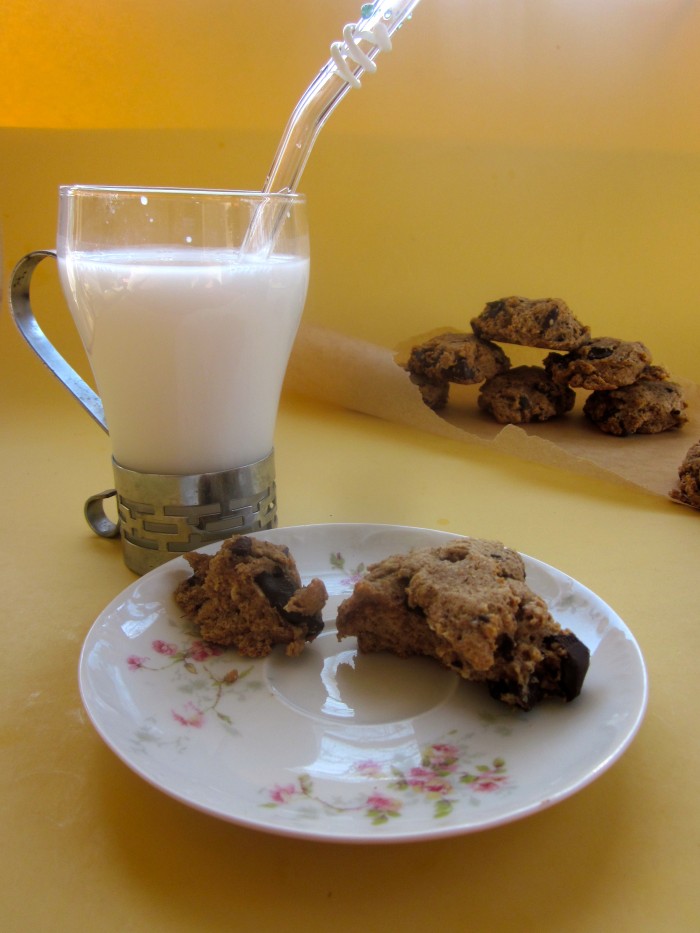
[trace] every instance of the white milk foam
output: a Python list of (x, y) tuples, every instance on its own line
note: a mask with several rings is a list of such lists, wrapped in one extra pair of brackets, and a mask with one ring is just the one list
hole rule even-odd
[(235, 251), (185, 248), (164, 250), (150, 249), (70, 253), (58, 259), (63, 288), (89, 358), (103, 403), (115, 458), (123, 467), (143, 472), (186, 474), (227, 470), (263, 459), (271, 451), (280, 392), (288, 359), (303, 309), (309, 278), (309, 259), (279, 256), (264, 260), (249, 256), (240, 260)]

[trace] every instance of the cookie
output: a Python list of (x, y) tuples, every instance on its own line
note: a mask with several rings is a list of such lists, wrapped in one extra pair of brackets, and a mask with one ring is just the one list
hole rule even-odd
[(521, 556), (499, 543), (477, 539), (459, 539), (440, 547), (418, 549), (402, 555), (393, 555), (369, 567), (366, 576), (357, 583), (351, 596), (340, 605), (337, 618), (338, 639), (355, 635), (360, 653), (389, 651), (403, 658), (416, 655), (429, 656), (467, 680), (485, 684), (493, 696), (505, 704), (527, 710), (546, 697), (558, 697), (568, 701), (579, 695), (589, 663), (589, 650), (569, 630), (563, 630), (551, 616), (544, 600), (530, 590), (525, 581), (525, 569)]
[(534, 366), (517, 366), (502, 374), (497, 375), (486, 381), (480, 388), (478, 399), (479, 408), (502, 424), (516, 424), (546, 421), (564, 414), (573, 408), (575, 401), (575, 392), (567, 386), (556, 383), (542, 367)]
[(497, 345), (481, 340), (472, 334), (446, 332), (412, 348), (406, 367), (412, 381), (420, 390), (424, 403), (437, 412), (446, 406), (449, 398), (450, 383), (467, 384), (481, 383), (492, 375), (506, 370), (511, 365), (508, 357)]
[(275, 644), (285, 644), (287, 656), (297, 655), (323, 630), (322, 611), (328, 596), (322, 580), (316, 579), (303, 586), (295, 563), (288, 549), (257, 538), (235, 536), (225, 542), (214, 556), (195, 552), (184, 554), (193, 571), (192, 575), (179, 584), (174, 595), (177, 604), (207, 642), (232, 647), (247, 657), (262, 657), (268, 655)]
[(496, 374), (505, 371), (510, 365), (510, 361), (502, 349), (494, 344), (480, 339), (473, 334), (455, 333), (448, 332), (432, 338), (412, 349), (406, 367), (411, 375), (430, 383), (439, 385), (444, 383), (471, 384), (479, 383)]
[(689, 448), (678, 470), (679, 481), (677, 486), (670, 492), (670, 496), (675, 500), (700, 510), (700, 440)]
[(589, 338), (589, 328), (580, 323), (563, 300), (550, 298), (532, 299), (516, 296), (512, 296), (487, 303), (480, 315), (471, 321), (471, 326), (475, 334), (485, 340), (556, 350), (572, 350)]
[(666, 379), (642, 378), (632, 384), (608, 391), (599, 390), (591, 393), (584, 404), (583, 411), (586, 417), (604, 433), (619, 436), (638, 434), (654, 434), (681, 427), (688, 420), (684, 410), (687, 406), (681, 387), (676, 383)]
[(554, 381), (562, 385), (590, 390), (608, 390), (631, 384), (637, 380), (644, 370), (651, 362), (651, 353), (643, 343), (636, 341), (626, 341), (608, 337), (603, 337), (585, 341), (574, 350), (562, 355), (554, 353), (549, 354), (544, 361), (545, 368)]

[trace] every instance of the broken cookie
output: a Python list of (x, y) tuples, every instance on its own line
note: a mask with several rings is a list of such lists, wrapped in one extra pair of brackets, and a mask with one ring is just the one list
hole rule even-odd
[(393, 555), (369, 567), (366, 576), (356, 584), (352, 595), (339, 606), (337, 621), (338, 638), (356, 636), (359, 652), (389, 651), (403, 658), (415, 655), (429, 656), (467, 680), (484, 683), (494, 697), (507, 705), (527, 710), (546, 697), (558, 697), (569, 702), (579, 694), (589, 665), (589, 650), (572, 632), (562, 629), (550, 614), (545, 601), (527, 587), (523, 559), (514, 551), (497, 542), (470, 538), (456, 540), (440, 547), (418, 549), (405, 554)]
[(268, 655), (275, 644), (284, 644), (288, 655), (298, 655), (307, 643), (317, 637), (323, 629), (322, 611), (327, 599), (326, 589), (321, 579), (314, 579), (304, 587), (295, 563), (288, 548), (255, 537), (235, 536), (226, 541), (215, 555), (194, 552), (183, 555), (193, 570), (193, 574), (179, 584), (174, 594), (176, 603), (197, 628), (205, 641), (234, 648), (247, 657), (262, 657)]

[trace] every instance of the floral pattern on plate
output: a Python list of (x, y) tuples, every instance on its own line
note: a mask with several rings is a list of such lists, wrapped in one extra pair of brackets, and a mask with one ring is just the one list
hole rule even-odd
[[(158, 638), (151, 641), (150, 649), (161, 659), (160, 663), (149, 655), (128, 654), (125, 664), (131, 673), (143, 671), (163, 673), (168, 675), (173, 691), (183, 698), (170, 708), (174, 722), (186, 729), (202, 729), (208, 716), (213, 716), (232, 734), (236, 734), (232, 716), (220, 708), (221, 701), (235, 690), (240, 700), (242, 682), (254, 671), (251, 663), (241, 671), (240, 666), (231, 666), (231, 652), (193, 636), (191, 641), (179, 644)], [(262, 681), (251, 678), (247, 685), (249, 689), (262, 689)], [(141, 730), (137, 736), (141, 742), (148, 741), (149, 733)], [(212, 662), (216, 659), (220, 659), (226, 665), (215, 671)]]
[(356, 801), (326, 800), (316, 792), (313, 779), (306, 773), (299, 775), (296, 781), (283, 785), (277, 784), (267, 791), (269, 801), (261, 805), (270, 809), (281, 806), (292, 808), (300, 804), (305, 808), (310, 803), (321, 808), (329, 816), (351, 812), (363, 814), (373, 826), (381, 826), (402, 815), (409, 806), (428, 805), (433, 818), (440, 819), (450, 815), (458, 804), (466, 798), (473, 805), (478, 805), (480, 796), (507, 792), (513, 787), (504, 758), (496, 757), (489, 762), (477, 761), (466, 743), (460, 743), (456, 736), (450, 735), (448, 740), (427, 745), (422, 750), (420, 764), (404, 770), (393, 765), (388, 772), (385, 765), (370, 758), (355, 764), (355, 772), (370, 783), (371, 789), (356, 795)]

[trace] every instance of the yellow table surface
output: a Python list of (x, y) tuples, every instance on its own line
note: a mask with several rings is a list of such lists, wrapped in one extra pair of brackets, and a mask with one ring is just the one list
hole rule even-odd
[[(577, 795), (535, 816), (479, 834), (393, 846), (334, 845), (268, 835), (205, 816), (154, 789), (129, 770), (98, 737), (81, 705), (77, 679), (81, 644), (98, 613), (135, 578), (123, 565), (117, 544), (93, 537), (82, 517), (84, 498), (112, 485), (108, 439), (32, 357), (2, 307), (0, 315), (1, 559), (4, 598), (0, 796), (0, 930), (10, 933), (161, 933), (319, 931), (565, 931), (569, 933), (682, 933), (700, 930), (698, 608), (700, 513), (633, 489), (533, 464), (308, 399), (284, 396), (275, 440), (281, 524), (374, 522), (420, 526), (497, 539), (565, 571), (599, 594), (627, 622), (642, 647), (650, 676), (650, 708), (637, 738), (617, 764)], [(671, 373), (698, 382), (700, 236), (699, 4), (686, 2), (553, 3), (548, 0), (434, 0), (422, 4), (378, 69), (330, 120), (303, 175), (312, 231), (314, 265), (305, 320), (388, 347), (435, 326), (461, 327), (490, 300), (509, 294), (562, 296), (595, 334), (644, 340)], [(58, 184), (83, 183), (258, 188), (291, 108), (359, 4), (354, 0), (270, 0), (264, 5), (238, 0), (185, 1), (112, 4), (67, 0), (58, 5), (39, 0), (5, 0), (0, 6), (0, 243), (4, 280), (23, 252), (54, 245)], [(62, 303), (45, 301), (41, 289), (56, 295), (55, 269), (37, 273), (39, 318), (72, 362), (78, 343)]]
[(697, 576), (700, 524), (698, 513), (643, 493), (494, 454), (300, 397), (284, 397), (276, 439), (281, 524), (376, 522), (421, 526), (496, 538), (558, 567), (594, 590), (620, 614), (637, 637), (646, 658), (651, 683), (649, 713), (635, 741), (619, 762), (584, 791), (544, 812), (494, 830), (437, 841), (384, 846), (326, 844), (264, 834), (202, 815), (151, 787), (122, 764), (95, 733), (81, 705), (76, 672), (83, 639), (102, 608), (135, 578), (122, 564), (117, 544), (93, 537), (82, 518), (83, 500), (111, 483), (108, 440), (20, 343), (5, 312), (0, 325), (5, 357), (0, 373), (3, 481), (2, 561), (4, 586), (0, 909), (3, 929), (12, 931), (377, 930), (389, 929), (626, 931), (695, 930), (700, 914), (698, 887), (698, 641)]

